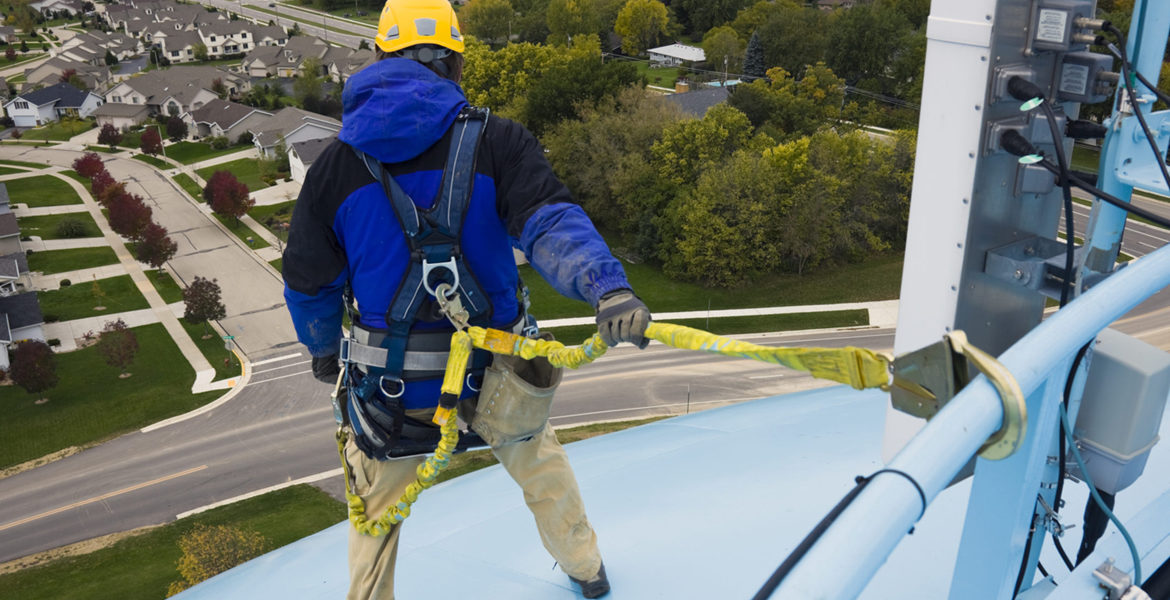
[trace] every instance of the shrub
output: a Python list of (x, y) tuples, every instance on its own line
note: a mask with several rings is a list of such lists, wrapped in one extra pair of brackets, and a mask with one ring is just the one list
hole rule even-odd
[(65, 287), (69, 287), (71, 284), (71, 280), (67, 279), (62, 279), (59, 283), (59, 287), (63, 288)]
[(200, 524), (181, 537), (179, 544), (183, 554), (179, 560), (177, 566), (182, 579), (171, 583), (166, 596), (172, 596), (189, 587), (262, 554), (270, 545), (267, 539), (257, 531), (245, 531), (235, 527), (225, 525), (209, 526)]
[(215, 136), (209, 138), (209, 142), (212, 148), (216, 150), (221, 150), (226, 148), (229, 146), (229, 142), (227, 138), (223, 136)]
[(78, 219), (67, 218), (60, 221), (55, 228), (56, 235), (65, 238), (77, 238), (86, 237), (89, 233), (86, 224)]
[(50, 347), (58, 347), (62, 344), (61, 343), (60, 339), (56, 338), (51, 338), (47, 340), (47, 342)]
[(58, 315), (51, 313), (44, 313), (42, 316), (44, 323), (52, 323), (57, 322), (61, 319)]

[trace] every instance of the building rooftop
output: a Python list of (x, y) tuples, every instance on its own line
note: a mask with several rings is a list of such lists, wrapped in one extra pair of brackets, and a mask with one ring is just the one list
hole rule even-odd
[(695, 62), (700, 62), (705, 60), (705, 54), (702, 48), (676, 43), (670, 45), (654, 48), (647, 51), (651, 54), (658, 54), (686, 61)]
[(189, 114), (196, 123), (214, 123), (225, 130), (254, 112), (260, 112), (264, 114), (271, 114), (249, 106), (219, 99), (214, 99)]
[(60, 108), (76, 108), (81, 106), (89, 95), (88, 91), (80, 90), (67, 83), (62, 82), (54, 85), (20, 95), (20, 97), (37, 106), (51, 103), (55, 101)]
[(664, 100), (676, 105), (687, 114), (701, 119), (711, 107), (726, 101), (730, 94), (727, 88), (719, 87), (709, 87), (693, 91), (666, 96)]
[(305, 166), (310, 165), (323, 151), (327, 147), (336, 139), (336, 136), (303, 141), (294, 143), (292, 147), (291, 151), (295, 152)]
[(43, 317), (36, 292), (28, 292), (4, 297), (0, 297), (0, 314), (6, 314), (9, 327), (14, 330), (43, 322)]

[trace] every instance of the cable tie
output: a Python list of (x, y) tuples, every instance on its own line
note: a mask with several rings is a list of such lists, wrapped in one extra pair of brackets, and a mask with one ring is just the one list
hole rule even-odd
[(922, 509), (919, 516), (916, 520), (916, 522), (924, 516), (927, 505), (927, 501), (926, 496), (922, 487), (912, 476), (901, 470), (885, 468), (872, 473), (869, 477), (864, 479), (871, 480), (881, 473), (889, 473), (898, 475), (909, 481), (914, 487), (919, 494), (922, 505)]

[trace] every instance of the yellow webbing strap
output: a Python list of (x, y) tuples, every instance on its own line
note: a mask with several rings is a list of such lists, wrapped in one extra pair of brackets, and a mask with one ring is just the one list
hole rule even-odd
[[(856, 389), (886, 387), (891, 357), (858, 347), (830, 348), (792, 348), (761, 346), (678, 325), (654, 322), (647, 327), (646, 336), (676, 348), (698, 350), (778, 364), (809, 373), (815, 377), (850, 385)], [(596, 332), (580, 346), (568, 347), (557, 341), (533, 339), (503, 331), (473, 326), (452, 335), (450, 353), (441, 391), (458, 397), (462, 393), (466, 368), (473, 346), (498, 354), (518, 356), (528, 360), (545, 356), (553, 366), (574, 369), (594, 361), (609, 349)], [(372, 522), (366, 515), (364, 501), (350, 489), (351, 474), (344, 453), (346, 433), (340, 429), (336, 435), (344, 473), (350, 521), (359, 533), (369, 536), (386, 535), (391, 527), (409, 516), (411, 507), (421, 491), (431, 486), (441, 471), (447, 467), (459, 439), (455, 410), (439, 407), (433, 421), (441, 426), (442, 436), (434, 454), (417, 468), (417, 480), (411, 483), (397, 503), (387, 508), (382, 516)]]

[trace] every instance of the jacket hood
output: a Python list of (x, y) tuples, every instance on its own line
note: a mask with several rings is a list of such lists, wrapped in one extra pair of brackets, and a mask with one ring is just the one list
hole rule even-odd
[(440, 77), (419, 63), (409, 59), (389, 58), (374, 63), (349, 78), (343, 92), (343, 125), (338, 138), (385, 163), (398, 163), (416, 157), (443, 137), (459, 113), (468, 103), (460, 86), (454, 82)]

